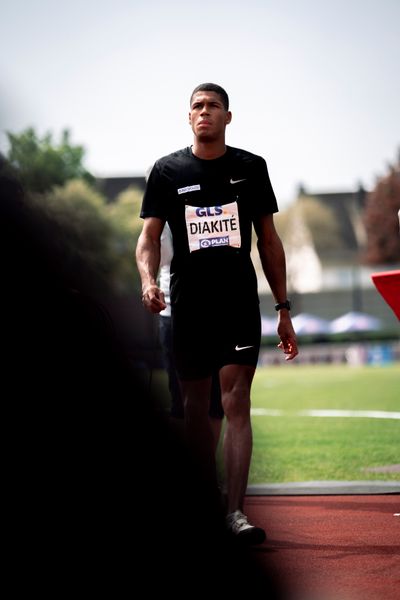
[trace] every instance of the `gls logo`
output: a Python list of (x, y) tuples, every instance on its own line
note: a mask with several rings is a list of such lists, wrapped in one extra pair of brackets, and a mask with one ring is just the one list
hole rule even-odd
[(217, 206), (213, 207), (208, 207), (200, 208), (202, 207), (196, 208), (196, 215), (200, 217), (209, 216), (217, 216), (222, 214), (223, 210), (221, 206)]

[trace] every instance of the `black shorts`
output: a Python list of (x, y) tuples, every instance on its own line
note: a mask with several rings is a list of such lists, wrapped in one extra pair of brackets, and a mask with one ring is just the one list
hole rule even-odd
[(261, 337), (261, 323), (259, 305), (258, 301), (247, 302), (231, 299), (228, 307), (202, 309), (201, 306), (178, 306), (174, 308), (172, 316), (173, 336), (173, 346), (177, 370), (181, 380), (201, 379), (209, 376), (224, 365), (235, 364), (257, 366)]
[[(160, 315), (159, 320), (159, 332), (160, 340), (165, 366), (168, 376), (168, 383), (171, 400), (171, 404), (170, 413), (172, 417), (184, 419), (184, 407), (182, 395), (178, 379), (178, 375), (176, 370), (172, 347), (172, 332), (171, 317), (164, 316)], [(210, 399), (209, 414), (210, 418), (224, 419), (224, 411), (222, 406), (220, 385), (219, 380), (219, 375), (216, 371), (212, 377), (211, 395)]]

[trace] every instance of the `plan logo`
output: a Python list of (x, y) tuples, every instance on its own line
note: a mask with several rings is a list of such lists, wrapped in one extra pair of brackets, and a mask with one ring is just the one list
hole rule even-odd
[(207, 239), (204, 239), (200, 240), (200, 248), (206, 248), (222, 246), (229, 245), (229, 236), (222, 236), (224, 237), (219, 237)]

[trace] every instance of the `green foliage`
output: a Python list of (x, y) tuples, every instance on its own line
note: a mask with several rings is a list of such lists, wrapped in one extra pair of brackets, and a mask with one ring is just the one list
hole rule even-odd
[(136, 291), (140, 289), (139, 277), (136, 266), (135, 255), (136, 243), (142, 228), (142, 221), (139, 215), (142, 201), (142, 191), (132, 187), (129, 187), (117, 197), (116, 201), (105, 205), (103, 210), (115, 233), (114, 240), (114, 250), (119, 258), (119, 278), (118, 276), (119, 288), (122, 291)]
[(129, 187), (119, 194), (114, 202), (107, 204), (105, 208), (107, 214), (110, 219), (118, 229), (120, 231), (125, 233), (131, 242), (135, 245), (138, 237), (142, 228), (143, 221), (140, 217), (140, 212), (143, 194), (141, 190), (133, 187)]
[(7, 168), (15, 171), (24, 189), (27, 203), (44, 218), (53, 232), (57, 247), (70, 269), (90, 272), (111, 290), (123, 294), (139, 290), (138, 276), (134, 255), (136, 244), (142, 225), (139, 214), (143, 192), (131, 187), (119, 195), (115, 202), (108, 204), (103, 196), (93, 188), (94, 178), (83, 166), (84, 148), (71, 143), (69, 130), (63, 131), (59, 142), (55, 142), (50, 132), (40, 139), (32, 127), (19, 134), (7, 133), (10, 147), (7, 159)]
[(131, 188), (120, 194), (114, 203), (108, 204), (103, 196), (82, 180), (70, 180), (63, 186), (56, 186), (46, 193), (28, 195), (28, 203), (53, 225), (54, 237), (65, 258), (66, 263), (73, 269), (89, 271), (104, 287), (117, 294), (127, 294), (141, 289), (134, 256), (136, 244), (142, 225), (139, 215), (142, 197), (142, 192)]
[(83, 146), (75, 146), (71, 144), (70, 133), (67, 129), (63, 131), (59, 143), (54, 142), (51, 133), (47, 133), (44, 137), (40, 138), (32, 127), (19, 134), (7, 133), (10, 148), (7, 157), (12, 166), (16, 167), (25, 190), (29, 192), (40, 193), (48, 192), (53, 186), (62, 186), (68, 181), (74, 179), (82, 179), (89, 183), (94, 183), (94, 177), (83, 167), (84, 151)]
[(106, 285), (114, 286), (116, 274), (118, 270), (118, 261), (113, 249), (113, 243), (116, 233), (109, 222), (104, 212), (104, 199), (85, 182), (81, 180), (71, 180), (64, 186), (58, 186), (44, 194), (33, 194), (29, 196), (29, 202), (49, 223), (53, 223), (54, 238), (58, 246), (62, 251), (66, 264), (70, 265), (72, 269), (83, 269), (90, 272)]

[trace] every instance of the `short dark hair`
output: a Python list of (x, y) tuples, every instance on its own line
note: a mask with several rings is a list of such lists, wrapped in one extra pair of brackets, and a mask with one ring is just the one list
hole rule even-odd
[(220, 97), (224, 106), (225, 110), (228, 111), (229, 109), (229, 98), (227, 92), (220, 86), (216, 84), (212, 83), (204, 83), (197, 86), (193, 91), (190, 98), (190, 105), (191, 105), (193, 97), (195, 94), (201, 91), (211, 91), (217, 93)]

